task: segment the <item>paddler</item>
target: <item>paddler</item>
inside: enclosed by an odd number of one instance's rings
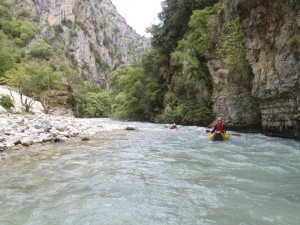
[[[169,128],[173,130],[175,130],[173,129],[178,130],[178,128],[175,123]]]
[[[222,120],[222,117],[218,117],[215,125],[212,131],[210,132],[213,133],[216,131],[216,132],[220,132],[224,134],[226,133],[225,125]]]

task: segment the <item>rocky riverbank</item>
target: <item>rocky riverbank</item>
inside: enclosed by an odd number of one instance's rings
[[[0,114],[0,151],[4,151],[9,149],[13,150],[17,150],[25,146],[29,146],[41,143],[46,143],[65,142],[75,137],[80,138],[83,140],[88,140],[90,136],[99,134],[104,131],[125,130],[136,130],[137,128],[133,126],[125,126],[119,125],[108,119],[96,119],[78,118],[62,116],[54,116],[42,114],[38,115],[27,115],[5,114]]]

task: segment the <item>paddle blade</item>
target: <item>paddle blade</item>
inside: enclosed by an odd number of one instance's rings
[[[211,133],[211,130],[207,129],[206,128],[206,133]]]
[[[229,134],[232,136],[241,136],[241,134]]]

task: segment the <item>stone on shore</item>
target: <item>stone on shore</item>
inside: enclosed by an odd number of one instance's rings
[[[137,130],[137,127],[128,125],[129,126],[125,126],[124,129],[125,130],[131,131],[132,130]]]
[[[27,147],[39,143],[47,143],[66,142],[70,140],[70,138],[76,137],[78,138],[82,137],[82,141],[87,141],[89,140],[88,136],[97,135],[104,131],[123,130],[137,130],[137,127],[129,125],[125,126],[125,127],[118,124],[114,123],[109,119],[98,119],[78,118],[63,116],[45,115],[47,114],[29,115],[6,114],[0,114],[0,151],[4,151],[8,149],[15,150],[19,149],[23,146]]]

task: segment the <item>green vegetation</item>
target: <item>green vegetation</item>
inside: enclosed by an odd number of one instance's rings
[[[108,75],[108,90],[102,90],[87,82],[83,82],[81,76],[73,66],[77,66],[72,53],[65,54],[52,42],[45,38],[27,45],[37,30],[37,26],[26,18],[29,11],[22,7],[14,14],[12,10],[13,4],[3,4],[8,1],[2,1],[1,7],[0,34],[2,51],[0,53],[0,74],[1,82],[15,88],[20,92],[42,102],[46,111],[60,100],[52,96],[56,94],[69,97],[68,104],[72,105],[76,115],[82,117],[110,117],[123,119],[157,121],[166,121],[190,124],[207,124],[211,115],[211,106],[210,95],[212,88],[211,80],[206,63],[205,55],[210,42],[210,34],[213,26],[209,23],[209,17],[216,11],[216,7],[197,10],[205,7],[204,1],[187,0],[163,1],[163,10],[160,15],[161,23],[150,28],[153,36],[152,41],[154,48],[141,57],[133,66],[121,66],[115,71]],[[72,37],[76,36],[75,28],[80,28],[87,34],[87,29],[85,25],[77,21],[64,20],[61,25],[53,26],[53,31],[56,35],[56,41],[60,39],[65,27],[69,28]],[[102,44],[108,48],[111,56],[115,58],[121,56],[114,51],[109,32],[120,32],[107,20],[103,20],[98,28],[105,30]],[[108,71],[109,67],[94,46],[90,43],[90,50],[94,55],[97,65],[102,69]],[[128,42],[128,47],[133,55],[134,50],[133,45]],[[82,67],[87,73],[90,69],[84,64]]]
[[[108,79],[111,101],[111,109],[110,116],[116,118],[135,120],[142,120],[166,122],[174,122],[184,124],[199,124],[206,125],[211,121],[212,115],[212,103],[210,98],[212,91],[212,80],[208,70],[206,56],[207,51],[210,45],[213,26],[209,21],[211,15],[215,14],[220,8],[220,4],[200,10],[192,11],[198,8],[204,8],[205,3],[201,1],[182,1],[167,1],[163,2],[163,11],[160,15],[161,23],[158,25],[154,25],[148,30],[153,34],[152,43],[154,49],[148,52],[143,56],[141,61],[131,66],[121,66],[114,72],[109,75]]]
[[[53,26],[53,28],[55,32],[56,35],[58,35],[62,33],[63,33],[63,29],[61,25],[60,24],[58,25]]]
[[[242,40],[244,35],[244,33],[238,18],[229,23],[227,26],[228,34],[223,36],[221,45],[219,49],[219,53],[225,64],[226,64],[235,72],[242,74],[246,74],[246,75],[250,73],[250,67],[248,62],[246,58],[246,50]]]
[[[77,116],[82,117],[109,117],[109,114],[111,110],[110,95],[106,92],[101,91],[97,93],[93,92],[87,92],[83,94],[78,93],[74,96],[75,98],[75,106],[76,104],[75,111]]]
[[[212,117],[211,108],[212,104],[210,98],[210,94],[212,90],[212,84],[208,69],[204,55],[207,50],[200,50],[201,46],[203,49],[208,46],[210,34],[212,27],[208,21],[209,16],[215,12],[215,8],[208,8],[194,16],[190,23],[190,27],[195,30],[188,35],[187,38],[182,40],[176,50],[168,57],[161,53],[161,49],[155,49],[146,53],[143,57],[142,61],[132,66],[121,66],[114,72],[109,75],[109,88],[111,92],[111,100],[112,106],[110,115],[116,118],[136,120],[145,120],[165,122],[174,122],[184,124],[208,124]],[[199,40],[206,38],[206,42],[199,46]],[[201,23],[198,22],[204,14],[206,16]],[[170,57],[169,67],[164,64],[167,62]],[[202,27],[204,23],[207,27]],[[195,45],[200,47],[195,49]]]
[[[159,18],[161,22],[157,25],[154,25],[148,30],[152,33],[153,37],[151,40],[154,48],[158,49],[159,53],[168,56],[177,48],[178,41],[183,37],[188,30],[188,23],[193,12],[193,10],[201,9],[206,3],[202,0],[198,1],[192,0],[177,0],[175,1],[163,1],[162,4],[163,11],[159,14]]]
[[[170,54],[169,71],[172,71],[172,75],[168,85],[169,89],[164,98],[164,104],[166,109],[164,113],[160,118],[164,121],[173,122],[184,124],[195,124],[208,125],[212,118],[212,103],[210,99],[210,96],[212,92],[212,80],[207,65],[206,55],[211,43],[211,36],[213,29],[213,25],[209,20],[212,15],[218,12],[220,5],[216,4],[215,6],[193,11],[189,23],[189,32],[187,36],[179,41],[176,50]]]
[[[0,78],[4,76],[5,72],[9,70],[14,67],[15,62],[15,58],[10,54],[8,52],[2,51],[0,53]]]
[[[28,17],[29,13],[27,9],[23,7],[13,9],[14,1],[0,1],[0,54],[0,83],[8,86],[20,92],[20,100],[28,113],[32,103],[22,98],[24,94],[36,100],[40,100],[45,106],[49,106],[50,100],[54,104],[61,101],[59,96],[53,97],[53,93],[58,93],[60,96],[63,91],[72,99],[72,95],[78,90],[79,86],[84,83],[81,77],[65,56],[62,50],[55,46],[48,39],[41,39],[28,45],[38,29],[37,24],[33,23]],[[56,26],[56,32],[62,32],[62,27]],[[65,24],[70,26],[73,24],[69,21],[64,21]],[[51,93],[52,101],[47,95]],[[7,102],[7,98],[1,101]]]
[[[54,50],[52,46],[47,43],[42,39],[41,39],[32,46],[30,51],[30,55],[33,57],[41,59],[48,60],[53,56],[54,56]]]
[[[7,110],[9,110],[13,107],[14,107],[13,101],[12,100],[10,96],[8,95],[4,95],[0,96],[0,105],[3,107]]]
[[[114,71],[107,75],[107,89],[100,88],[84,80],[83,76],[90,77],[90,69],[87,63],[83,63],[79,69],[72,49],[67,50],[63,49],[63,32],[69,30],[70,43],[78,36],[80,28],[87,36],[89,32],[85,24],[78,21],[63,20],[62,24],[53,26],[49,30],[50,36],[38,40],[32,39],[40,28],[28,18],[29,10],[23,7],[13,10],[14,2],[7,0],[0,0],[0,82],[18,90],[19,92],[42,102],[46,112],[59,105],[65,105],[72,108],[78,117],[108,117],[133,120],[177,123],[181,124],[208,125],[212,120],[213,116],[211,99],[213,88],[212,79],[207,64],[210,50],[218,47],[218,54],[234,74],[250,75],[249,65],[246,59],[245,47],[243,43],[243,29],[238,19],[231,21],[226,27],[220,43],[215,43],[214,36],[216,16],[222,11],[221,4],[216,0],[178,0],[162,2],[163,10],[159,15],[160,23],[152,26],[148,30],[152,35],[152,47],[132,65],[122,65]],[[102,21],[92,20],[97,33],[103,32],[103,36],[99,34],[96,38],[97,43],[107,48],[109,54],[112,59],[121,61],[121,53],[117,52],[111,36],[121,32],[108,18],[102,18]],[[90,50],[94,56],[98,69],[108,72],[110,67],[94,45],[90,43]],[[124,43],[133,56],[135,51],[133,42]],[[252,99],[246,99],[244,108],[250,109],[254,108]],[[297,46],[299,37],[295,36],[288,42],[289,46]],[[30,109],[28,102],[25,109]]]
[[[34,25],[30,22],[26,20],[19,19],[15,17],[10,13],[9,9],[2,6],[2,8],[6,9],[3,15],[1,15],[0,20],[0,27],[6,35],[10,36],[9,37],[14,39],[15,43],[21,46],[25,46],[29,41],[35,34],[36,33],[36,29]]]
[[[109,87],[111,91],[112,107],[111,116],[115,118],[135,120],[147,120],[154,121],[156,117],[162,108],[160,102],[161,95],[161,91],[156,77],[150,74],[146,74],[141,66],[137,65],[131,66],[132,67],[123,65],[119,67],[116,71],[110,74],[109,79]]]
[[[187,45],[191,48],[193,47],[194,51],[195,51],[199,54],[205,54],[210,46],[211,39],[212,37],[213,25],[210,21],[209,18],[210,20],[211,15],[216,14],[221,8],[221,6],[219,2],[218,4],[216,4],[212,7],[206,7],[205,9],[199,10],[194,11],[189,22],[190,33],[185,43],[181,44],[182,45]]]

